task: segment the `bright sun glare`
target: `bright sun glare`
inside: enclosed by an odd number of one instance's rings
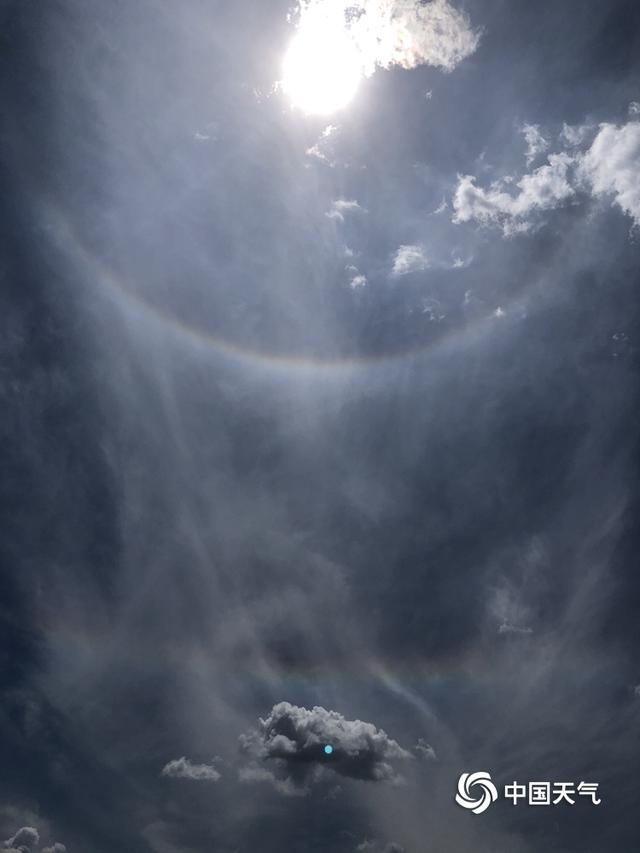
[[[354,97],[363,74],[362,62],[357,48],[343,27],[326,20],[307,21],[294,37],[284,58],[282,88],[293,104],[307,113],[320,115],[332,113],[346,106]]]

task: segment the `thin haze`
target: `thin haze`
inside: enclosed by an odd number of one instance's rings
[[[194,0],[58,0],[45,4],[8,0],[0,4],[3,187],[0,369],[2,542],[0,846],[22,853],[283,853],[497,853],[637,853],[640,708],[638,541],[638,277],[640,210],[640,6],[630,0],[519,0],[306,2]],[[535,808],[499,801],[477,816],[453,801],[461,772],[487,771],[497,781],[599,781],[602,804]],[[283,80],[283,62],[293,38],[312,38],[313,52],[295,54],[313,92]],[[340,60],[353,74],[353,92],[321,90]]]

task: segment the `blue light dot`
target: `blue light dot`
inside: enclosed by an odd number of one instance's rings
[[[324,751],[326,755],[331,755],[333,752],[333,748],[331,745],[327,744],[324,748]]]

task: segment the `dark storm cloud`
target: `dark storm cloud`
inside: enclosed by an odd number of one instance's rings
[[[393,763],[412,759],[412,754],[404,749],[384,731],[367,722],[345,719],[341,714],[318,706],[308,709],[282,702],[274,706],[267,718],[260,718],[258,728],[240,737],[240,747],[243,752],[260,762],[274,761],[294,782],[303,784],[327,770],[348,778],[379,782],[397,782],[401,777]],[[325,755],[324,748],[328,745],[332,747],[332,755]]]

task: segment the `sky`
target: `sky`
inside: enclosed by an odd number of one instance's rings
[[[10,853],[619,853],[637,853],[640,728],[639,510],[640,6],[632,0],[428,0],[301,0],[0,1],[1,190],[0,481],[0,846]],[[598,783],[600,801],[537,807],[504,799],[504,784],[544,781]],[[481,815],[455,803],[461,773],[488,772],[501,796]]]

